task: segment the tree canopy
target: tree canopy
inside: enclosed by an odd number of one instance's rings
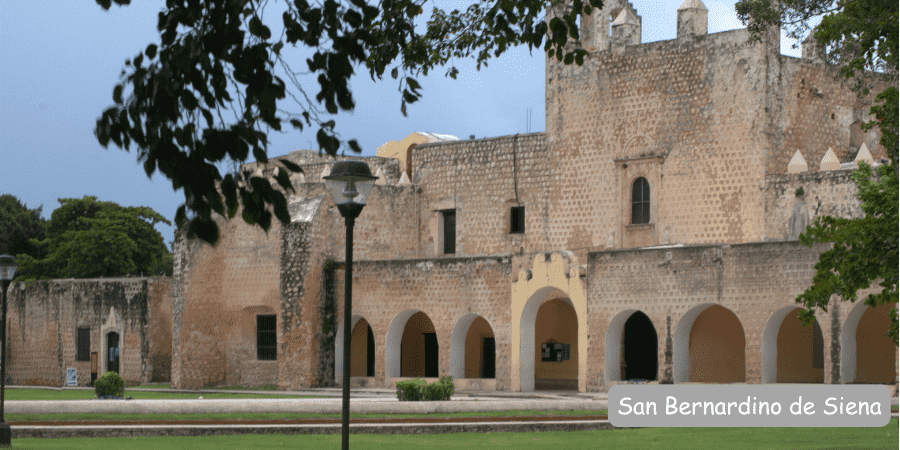
[[[86,196],[81,199],[59,199],[60,207],[54,210],[47,224],[46,239],[32,241],[46,257],[38,258],[25,253],[16,256],[19,267],[16,278],[20,280],[60,278],[85,278],[148,275],[171,275],[173,260],[161,234],[153,227],[157,222],[172,223],[149,207],[124,207],[112,202],[99,202],[96,197]]]
[[[0,195],[0,254],[16,255],[21,254],[27,254],[33,257],[39,257],[38,246],[30,240],[43,240],[46,234],[45,221],[41,218],[42,206],[35,209],[30,209],[11,194]]]
[[[836,294],[845,300],[856,301],[860,290],[875,287],[877,291],[866,298],[865,303],[873,307],[885,303],[894,304],[898,302],[898,200],[898,59],[898,3],[893,0],[783,0],[777,3],[766,0],[740,0],[736,6],[740,19],[750,23],[750,31],[759,34],[766,26],[777,25],[787,28],[789,34],[799,38],[807,32],[826,49],[826,61],[840,65],[842,75],[855,81],[854,85],[860,95],[868,95],[873,86],[888,86],[876,94],[870,113],[874,118],[865,128],[879,127],[889,162],[874,169],[863,162],[853,175],[864,216],[859,218],[838,218],[826,216],[817,218],[799,238],[803,244],[833,243],[833,247],[820,255],[812,285],[795,300],[808,308],[800,314],[805,323],[811,323],[816,309],[826,311],[832,295]],[[888,334],[898,346],[898,319],[896,306],[891,312],[891,327]],[[810,24],[811,20],[821,16],[821,23],[813,29]]]
[[[363,65],[372,79],[381,79],[386,72],[399,81],[400,109],[406,115],[406,106],[424,95],[417,79],[440,67],[447,67],[446,76],[455,78],[458,73],[454,60],[474,57],[478,68],[514,46],[526,44],[530,49],[542,47],[549,55],[567,64],[583,62],[586,50],[566,46],[567,37],[578,38],[577,18],[602,4],[602,0],[475,0],[465,11],[433,9],[424,31],[416,30],[414,19],[424,12],[425,0],[318,0],[267,1],[263,0],[168,0],[158,19],[159,43],[152,43],[127,62],[112,95],[114,105],[105,110],[97,121],[95,133],[103,147],[111,142],[127,151],[134,146],[148,176],[159,170],[186,196],[175,217],[176,227],[213,244],[219,239],[213,212],[231,219],[240,209],[243,220],[268,230],[273,215],[284,224],[289,221],[285,196],[269,179],[242,171],[240,164],[250,156],[267,164],[267,133],[289,127],[299,131],[314,127],[319,150],[331,156],[347,150],[358,153],[362,150],[354,139],[345,140],[335,132],[335,121],[327,116],[356,108],[348,79]],[[286,160],[274,161],[273,180],[285,191],[291,190],[288,172],[299,172],[300,167]],[[317,75],[318,93],[301,83],[302,75]],[[129,4],[131,0],[95,0],[104,9]],[[233,168],[224,177],[217,167],[221,162]],[[550,17],[543,15],[551,4],[557,12]],[[296,69],[302,60],[308,71]]]

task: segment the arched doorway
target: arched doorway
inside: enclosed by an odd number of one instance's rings
[[[589,380],[588,370],[589,357],[585,343],[587,342],[587,325],[586,268],[578,263],[577,257],[571,252],[563,251],[559,252],[536,254],[533,260],[532,268],[519,271],[518,279],[513,282],[511,296],[512,315],[511,338],[511,389],[526,392],[535,390],[536,361],[541,358],[542,344],[551,344],[539,340],[535,333],[538,320],[538,310],[547,300],[560,299],[573,308],[574,317],[568,329],[575,333],[575,339],[571,342],[555,342],[554,344],[569,344],[569,357],[576,369],[575,374],[577,390],[585,392],[594,384],[599,388],[602,384],[601,379]],[[552,349],[547,347],[548,352],[559,358],[559,353],[564,351],[562,345],[558,348],[554,345]]]
[[[761,347],[761,375],[762,383],[824,383],[824,341],[822,331],[817,320],[805,327],[799,317],[802,309],[795,306],[787,306],[775,312],[767,322],[763,332]]]
[[[824,383],[824,345],[822,331],[817,321],[805,327],[799,317],[801,309],[797,308],[784,319],[778,332],[777,345],[777,373],[776,383]]]
[[[605,368],[607,382],[623,380],[644,380],[649,381],[656,380],[658,375],[658,338],[655,328],[647,315],[640,311],[633,309],[628,309],[616,315],[608,326],[605,341],[605,355],[606,359]]]
[[[439,348],[434,325],[428,316],[422,312],[416,312],[407,320],[403,330],[400,345],[400,377],[437,377],[439,373],[438,362]]]
[[[674,356],[674,378],[676,383],[691,382],[718,383],[746,382],[745,349],[745,338],[743,328],[737,316],[727,308],[714,304],[703,304],[690,309],[681,319],[676,330]]]
[[[107,347],[108,351],[107,360],[107,370],[121,374],[120,367],[120,355],[119,334],[115,332],[109,332],[107,335]]]
[[[578,320],[574,309],[569,299],[551,298],[542,303],[538,309],[535,322],[534,386],[536,390],[547,389],[578,389]]]
[[[459,320],[451,333],[450,356],[450,374],[454,379],[469,378],[495,378],[496,370],[496,347],[494,334],[492,328],[486,319],[476,314],[469,313]]]
[[[358,377],[366,376],[370,377],[374,376],[374,357],[375,345],[373,332],[368,322],[363,318],[356,323],[351,334],[351,376]]]
[[[638,311],[631,315],[624,325],[623,340],[623,361],[624,365],[623,380],[656,380],[658,363],[657,354],[657,334],[650,319],[642,312]]]
[[[866,305],[861,301],[857,301],[844,324],[841,337],[842,358],[841,365],[841,377],[843,383],[871,384],[892,384],[897,376],[896,346],[886,334],[890,326],[890,311],[897,305],[885,303],[874,307]]]

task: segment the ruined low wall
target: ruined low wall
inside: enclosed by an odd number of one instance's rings
[[[91,361],[77,361],[78,328],[90,328],[90,353],[97,353],[99,377],[109,368],[107,334],[115,331],[119,336],[119,373],[128,385],[168,380],[171,350],[171,335],[166,333],[166,324],[171,324],[171,282],[169,278],[75,279],[18,282],[10,284],[8,309],[9,331],[9,365],[7,369],[7,384],[62,386],[66,381],[66,368],[76,368],[78,386],[90,385]]]

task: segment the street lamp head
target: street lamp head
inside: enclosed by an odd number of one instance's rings
[[[0,255],[0,280],[5,281],[11,281],[13,278],[16,270],[18,266],[16,262],[14,257],[10,255]]]
[[[334,164],[330,175],[324,177],[328,188],[332,195],[334,201],[337,206],[351,204],[360,206],[364,206],[377,178],[371,174],[367,163],[360,161],[339,161]]]

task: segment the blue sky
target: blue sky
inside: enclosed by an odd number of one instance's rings
[[[79,198],[90,195],[125,206],[149,206],[173,221],[176,209],[184,200],[182,191],[173,191],[170,181],[158,174],[148,179],[134,152],[128,153],[112,145],[105,150],[93,136],[94,123],[104,109],[112,104],[112,91],[126,60],[160,38],[155,28],[157,15],[165,1],[137,1],[129,6],[104,11],[93,1],[36,0],[18,3],[0,16],[0,194],[13,194],[30,208],[42,205],[45,219],[59,206],[58,198]],[[408,107],[408,117],[402,117],[397,82],[389,77],[373,83],[363,67],[351,81],[357,110],[337,116],[337,130],[344,139],[357,138],[365,155],[374,155],[377,147],[390,139],[398,140],[417,130],[466,137],[473,134],[479,138],[527,132],[527,110],[531,108],[531,132],[544,131],[544,60],[540,52],[529,53],[527,48],[517,48],[491,61],[489,66],[476,72],[474,62],[456,62],[460,72],[457,81],[444,77],[444,70],[437,70],[421,81],[425,98]],[[643,43],[676,38],[676,11],[682,0],[632,1],[642,19]],[[269,156],[278,156],[300,149],[314,149],[314,131],[296,132],[270,134]],[[707,1],[710,34],[743,27],[734,12],[733,1]],[[425,4],[426,15],[435,4],[447,10],[463,9],[472,2],[445,0]],[[157,224],[167,243],[173,239],[174,227]],[[798,56],[784,37],[781,52]],[[306,69],[302,59],[298,58],[298,68]]]

